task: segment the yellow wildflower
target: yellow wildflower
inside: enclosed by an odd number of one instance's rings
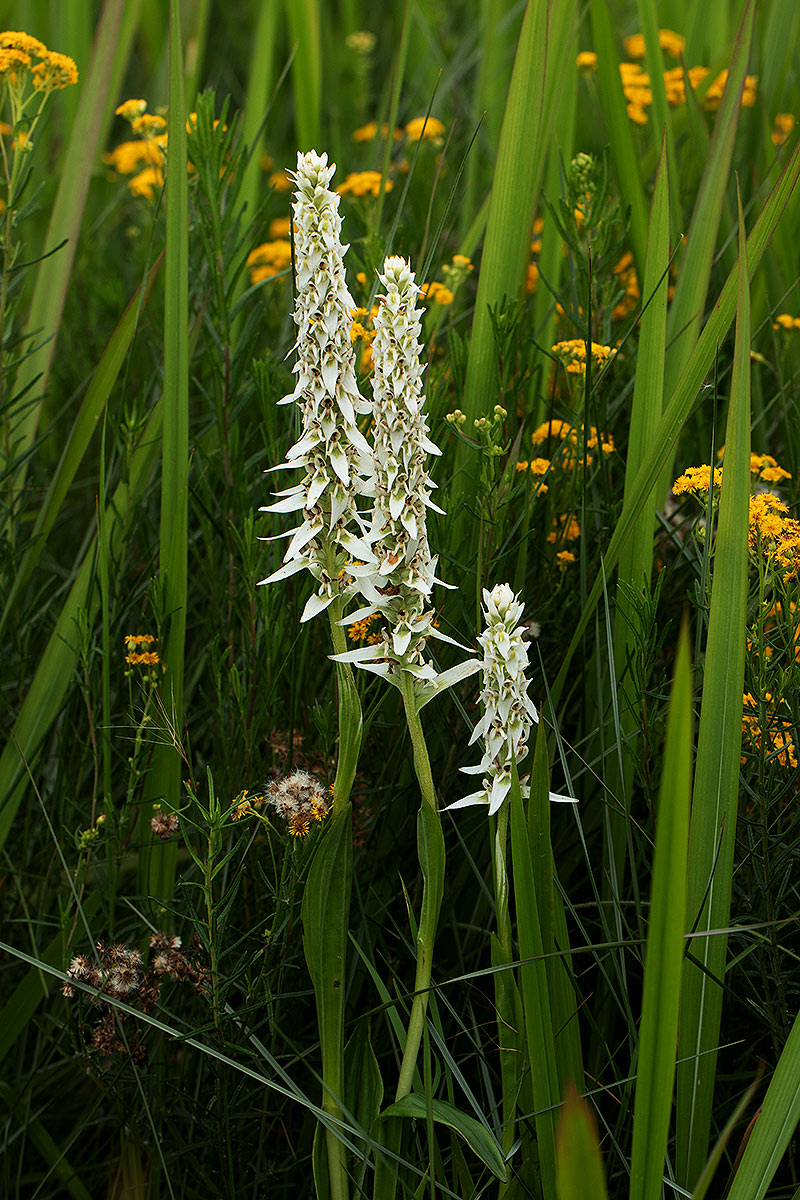
[[[111,151],[102,155],[102,160],[120,174],[127,175],[139,170],[144,163],[156,167],[162,166],[164,161],[163,146],[159,139],[148,139],[122,142]]]
[[[548,535],[546,540],[551,544],[556,544],[557,542],[572,541],[580,537],[581,533],[580,527],[577,520],[573,515],[563,514],[558,519],[554,527]]]
[[[352,135],[353,140],[357,142],[365,142],[373,140],[376,136],[378,132],[378,127],[377,122],[373,120],[355,130]],[[389,127],[388,123],[383,123],[380,127],[380,137],[385,140],[389,133]],[[392,133],[393,140],[400,140],[403,136],[403,131],[395,127]]]
[[[702,493],[707,493],[712,482],[712,469],[710,465],[702,465],[698,467],[690,467],[674,482],[672,490],[674,496],[689,493],[696,496]],[[713,468],[713,487],[721,487],[722,477],[722,468]]]
[[[284,239],[276,239],[257,246],[248,256],[246,264],[250,269],[251,284],[256,284],[280,274],[291,265],[291,243]]]
[[[445,133],[445,125],[434,116],[416,118],[407,123],[405,127],[405,134],[410,141],[433,140],[440,138]]]
[[[586,71],[597,70],[597,56],[595,52],[591,51],[583,51],[578,53],[576,60],[576,65],[579,70]]]
[[[291,220],[289,216],[271,219],[269,226],[269,234],[270,240],[289,239],[291,230]]]
[[[10,31],[0,32],[0,48],[12,48],[37,57],[42,57],[47,54],[47,48],[40,40],[24,32]]]
[[[115,110],[115,114],[131,122],[142,116],[145,112],[147,107],[147,102],[143,99],[128,99],[118,106]]]
[[[285,170],[271,173],[268,179],[268,185],[277,192],[289,191],[292,187],[292,183]]]
[[[568,550],[563,550],[557,553],[556,558],[560,566],[563,567],[575,563],[576,559],[574,553]]]
[[[369,195],[377,197],[380,193],[382,173],[378,171],[368,170],[360,172],[350,173],[342,184],[335,189],[338,194],[342,195],[351,194],[358,197]],[[393,189],[393,181],[386,179],[383,191],[388,192]]]
[[[163,171],[159,167],[148,166],[130,179],[128,183],[129,190],[133,196],[139,196],[149,199],[153,199],[157,191],[163,187],[164,183]]]
[[[784,144],[794,129],[796,122],[795,117],[789,113],[777,113],[775,119],[771,139],[775,146],[780,146]]]
[[[78,72],[74,60],[68,56],[52,51],[45,50],[40,62],[35,65],[32,73],[34,89],[41,92],[48,92],[62,89],[78,82]]]
[[[163,133],[166,129],[167,122],[164,117],[158,114],[151,114],[145,113],[133,119],[131,125],[133,133],[145,137],[149,137]]]
[[[453,292],[439,281],[434,281],[421,284],[419,295],[421,299],[427,302],[433,302],[443,306],[451,304],[454,298]]]

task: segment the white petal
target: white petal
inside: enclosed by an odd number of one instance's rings
[[[334,593],[329,596],[321,596],[316,592],[309,597],[299,621],[304,623],[326,609],[333,601],[336,597]]]

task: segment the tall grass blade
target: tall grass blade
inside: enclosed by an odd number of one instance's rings
[[[748,0],[737,35],[725,88],[717,116],[702,179],[697,194],[686,245],[668,317],[668,348],[665,395],[671,394],[698,340],[703,317],[722,210],[725,199],[741,106],[741,100],[752,40],[755,6],[752,0]]]
[[[796,1017],[779,1059],[749,1140],[734,1178],[727,1200],[761,1200],[765,1195],[800,1120],[800,1019]]]
[[[321,130],[322,86],[322,49],[321,14],[318,0],[286,0],[285,10],[288,22],[290,37],[296,48],[292,64],[292,76],[296,134],[298,148],[304,152],[318,147]]]
[[[594,46],[597,57],[597,75],[599,92],[620,193],[630,206],[630,236],[638,277],[643,279],[646,254],[648,223],[647,201],[641,179],[641,171],[621,80],[610,11],[607,0],[590,0],[590,11]]]
[[[735,350],[727,426],[725,463],[714,552],[713,577],[692,810],[689,865],[688,924],[703,936],[693,939],[693,954],[700,963],[686,962],[682,992],[679,1055],[684,1060],[678,1068],[677,1137],[677,1169],[679,1181],[691,1186],[700,1174],[708,1152],[715,1079],[716,1049],[719,1037],[727,943],[727,936],[713,931],[728,927],[738,806],[746,621],[750,463],[750,312],[748,254],[741,202],[739,208],[739,279]]]
[[[558,1126],[557,1145],[558,1179],[557,1193],[559,1200],[606,1200],[607,1196],[596,1124],[590,1107],[570,1088],[565,1100]]]
[[[4,629],[24,586],[30,578],[80,464],[121,369],[136,332],[142,310],[148,299],[163,260],[160,255],[141,287],[132,298],[99,361],[36,519],[30,541],[11,586],[0,621],[0,634]]]
[[[519,970],[529,1062],[531,1071],[540,1176],[543,1195],[548,1198],[555,1195],[556,1169],[555,1135],[557,1109],[561,1101],[546,963],[543,958],[544,953],[539,903],[533,865],[533,856],[515,764],[512,771],[511,808],[511,838],[519,948],[522,961]]]
[[[186,112],[178,0],[170,0],[170,64],[166,217],[164,338],[164,400],[159,558],[163,611],[166,622],[163,659],[166,668],[162,688],[162,704],[178,737],[182,735],[184,668],[188,572],[189,385],[188,328],[188,208]],[[173,811],[178,807],[181,791],[181,756],[174,745],[157,745],[147,786],[152,799],[162,801]],[[173,891],[176,845],[162,843],[152,847],[149,859],[149,891],[166,899]],[[148,815],[143,805],[140,829],[145,844],[150,840]]]
[[[653,482],[674,453],[679,434],[712,364],[719,345],[726,335],[736,311],[738,280],[738,262],[725,283],[716,304],[667,405],[652,444],[634,480],[604,557],[606,575],[617,565],[621,551],[631,535],[640,511],[652,490]],[[800,145],[797,145],[775,184],[746,242],[749,278],[752,279],[768,243],[778,224],[800,176]],[[553,702],[557,703],[564,686],[572,657],[581,643],[584,631],[603,593],[603,577],[598,577],[593,585],[551,691]]]
[[[658,819],[643,990],[633,1130],[630,1200],[648,1200],[659,1195],[665,1162],[675,1078],[681,972],[683,958],[686,903],[686,876],[693,747],[692,734],[692,688],[688,620],[684,620],[681,630],[670,701],[664,761],[658,809]]]
[[[80,101],[67,145],[44,245],[45,253],[66,242],[59,251],[42,259],[38,266],[27,326],[38,346],[21,365],[16,385],[21,394],[37,380],[41,399],[27,407],[17,423],[18,457],[22,460],[35,440],[56,345],[56,340],[79,236],[89,184],[98,155],[102,119],[125,0],[106,0],[97,29],[91,63],[85,79],[79,85],[81,89]],[[26,461],[21,461],[15,475],[14,490],[18,492],[26,477]]]
[[[462,408],[470,426],[494,392],[495,342],[492,313],[509,300],[517,301],[530,257],[530,234],[563,74],[564,56],[575,35],[573,3],[555,4],[546,0],[529,0],[521,28],[500,138],[479,280]],[[458,507],[474,488],[474,479],[465,473],[454,480],[453,509]],[[459,442],[456,464],[463,467],[466,448]]]
[[[664,378],[669,250],[669,164],[666,139],[664,135],[656,175],[650,218],[643,294],[646,304],[641,320],[625,476],[624,504],[630,494],[637,474],[656,435],[661,416]],[[627,675],[629,662],[635,650],[636,605],[632,595],[649,594],[652,569],[654,524],[658,498],[654,487],[637,515],[630,539],[620,553],[614,647],[617,693],[623,700],[620,706],[621,737],[635,754],[631,741],[638,726],[637,697],[633,696]],[[620,772],[610,781],[620,807],[610,814],[610,833],[618,876],[617,887],[621,884],[627,847],[624,816],[628,809],[632,775],[632,756],[627,754]]]

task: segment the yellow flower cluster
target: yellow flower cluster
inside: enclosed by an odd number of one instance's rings
[[[408,140],[413,142],[426,141],[435,141],[441,138],[445,131],[445,125],[434,116],[416,118],[407,123],[405,127],[405,134]]]
[[[142,666],[157,666],[160,661],[159,654],[154,650],[137,650],[136,647],[152,646],[156,638],[150,634],[139,634],[137,635],[125,635],[124,639],[128,652],[124,661],[129,665]]]
[[[453,302],[454,294],[452,290],[437,280],[429,283],[423,283],[420,288],[420,298],[427,303],[435,303],[444,306],[448,306]]]
[[[783,313],[778,315],[772,326],[774,330],[782,330],[787,331],[795,329],[800,329],[800,318],[794,317],[787,313]]]
[[[778,571],[786,581],[797,580],[800,566],[800,521],[790,517],[788,505],[779,497],[769,491],[757,491],[749,499],[749,518],[748,541],[752,553],[763,558],[767,566]],[[708,493],[712,475],[711,466],[706,465],[698,467],[690,467],[676,480],[672,490],[674,495],[691,494],[698,498]],[[751,454],[750,467],[754,485],[791,478],[790,474],[777,464],[773,456]],[[717,492],[721,485],[723,468],[719,467],[713,469],[713,489]]]
[[[0,81],[20,91],[24,85],[30,70],[30,81],[35,92],[48,93],[78,83],[78,73],[74,60],[66,55],[51,51],[39,40],[24,32],[5,31],[0,34]]]
[[[373,326],[373,321],[379,310],[376,304],[369,310],[363,307],[358,307],[352,310],[351,314],[353,319],[350,336],[353,343],[361,342],[362,348],[360,367],[361,371],[366,374],[372,369],[372,343],[376,335],[376,331]]]
[[[561,543],[578,539],[581,535],[581,530],[578,522],[574,515],[568,514],[563,514],[557,518],[554,526],[547,537],[547,542],[551,544]]]
[[[251,286],[257,284],[267,279],[278,275],[287,270],[291,264],[291,242],[283,238],[278,238],[257,246],[248,256],[246,264],[250,271]]]
[[[373,120],[355,130],[352,135],[353,140],[359,143],[371,141],[375,138],[378,133],[378,126],[377,122]],[[380,127],[380,136],[384,141],[388,137],[389,131],[389,127],[388,123],[383,123]],[[403,132],[400,128],[395,128],[392,133],[393,140],[402,140],[403,136]]]
[[[679,58],[685,50],[685,38],[669,29],[659,29],[659,44],[662,50],[674,58]],[[629,58],[634,59],[644,58],[646,50],[644,36],[640,34],[634,34],[624,39],[623,44],[625,51]]]
[[[750,692],[745,692],[743,696],[743,712],[742,723],[743,735],[754,750],[758,750],[766,742],[770,748],[767,755],[770,760],[774,759],[785,768],[796,769],[798,765],[797,752],[793,737],[793,730],[791,718],[783,700],[776,704],[770,692],[765,693],[763,725],[760,714],[760,705]]]
[[[133,196],[153,199],[164,185],[164,168],[167,144],[166,121],[162,115],[146,113],[147,102],[142,99],[128,99],[116,108],[115,113],[129,122],[138,139],[124,141],[102,156],[102,161],[119,174],[132,176],[128,183],[129,190]]]
[[[379,613],[374,613],[361,620],[350,624],[347,628],[347,634],[351,641],[357,642],[366,640],[368,644],[379,644],[383,641],[383,636],[382,632],[378,631],[369,632],[369,628],[379,617]]]
[[[580,339],[574,339],[560,342],[552,346],[552,352],[564,363],[567,373],[584,375],[586,363],[586,342]],[[591,355],[594,363],[602,367],[615,352],[614,348],[596,343],[591,341]]]
[[[382,174],[378,171],[369,170],[347,174],[345,181],[335,189],[339,195],[352,195],[356,197],[371,196],[376,197],[380,194]],[[394,185],[392,181],[387,178],[384,187],[385,192],[391,191]]]
[[[305,837],[308,833],[312,824],[322,822],[329,813],[329,807],[323,798],[318,799],[314,798],[307,809],[293,813],[288,819],[288,831],[292,837]]]
[[[793,131],[796,123],[794,115],[787,113],[777,113],[775,119],[771,139],[774,145],[778,147],[785,143]]]
[[[571,422],[554,418],[540,425],[531,435],[531,442],[534,447],[551,438],[557,438],[577,447],[584,434],[584,425],[576,426]],[[587,447],[593,449],[599,445],[602,453],[613,453],[615,449],[613,437],[607,434],[599,434],[595,426],[589,426],[589,436],[586,443]]]
[[[689,467],[675,482],[672,489],[673,495],[691,494],[696,497],[707,493],[712,482],[712,469],[710,465],[702,465],[698,467]],[[715,468],[713,472],[713,486],[719,488],[722,480],[722,468]]]
[[[626,61],[618,64],[630,120],[643,126],[648,120],[647,108],[652,104],[651,77],[643,70],[637,61]],[[694,91],[710,72],[705,66],[695,66],[685,71],[682,65],[664,70],[663,75],[667,99],[674,108],[682,105],[686,98],[685,87],[687,78]],[[670,30],[659,30],[659,42],[662,49],[673,58],[680,58],[685,48],[684,38]],[[718,107],[727,79],[728,70],[722,70],[708,88],[703,102],[705,108],[713,111]],[[642,59],[645,54],[644,38],[640,33],[625,39],[623,45],[630,60]],[[757,77],[748,75],[745,80],[741,104],[745,107],[752,107],[755,103]],[[597,60],[595,53],[586,51],[577,55],[577,67],[584,71],[596,70]]]
[[[624,289],[625,295],[615,306],[612,311],[612,320],[623,320],[635,310],[641,298],[641,293],[631,251],[626,252],[613,269],[620,285]]]

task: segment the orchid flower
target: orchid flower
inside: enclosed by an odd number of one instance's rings
[[[484,714],[473,730],[470,746],[481,737],[485,746],[480,764],[460,768],[466,774],[484,774],[483,788],[447,806],[452,809],[475,805],[487,805],[491,816],[499,810],[511,788],[512,759],[520,764],[527,754],[530,729],[540,720],[537,711],[527,692],[529,682],[525,673],[528,666],[528,649],[523,637],[524,628],[520,623],[524,607],[507,583],[483,590],[484,631],[478,639],[483,651],[483,678],[482,699]],[[571,798],[549,793],[550,801],[572,802]],[[522,797],[529,796],[529,787],[521,786]]]
[[[429,636],[459,645],[434,627],[431,594],[436,578],[437,557],[431,554],[427,532],[427,509],[442,512],[430,497],[436,486],[426,468],[427,455],[442,453],[430,439],[424,413],[423,368],[420,362],[421,309],[415,306],[420,289],[407,262],[399,256],[387,257],[379,279],[385,288],[373,323],[376,331],[373,343],[374,506],[368,535],[370,554],[347,568],[367,605],[348,615],[347,624],[380,613],[386,622],[383,641],[336,657],[383,676],[399,687],[399,672],[408,672],[420,681],[420,700],[423,705],[438,691],[473,672],[479,666],[474,659],[438,676],[424,652]]]
[[[293,208],[296,273],[296,300],[294,318],[297,329],[296,389],[278,403],[298,403],[302,414],[302,435],[276,470],[303,468],[303,481],[276,494],[278,499],[260,512],[302,512],[302,524],[285,535],[291,538],[281,567],[261,583],[280,581],[307,567],[320,584],[301,615],[304,621],[324,610],[340,593],[340,575],[351,558],[371,559],[369,547],[363,539],[364,522],[357,509],[357,497],[371,494],[372,453],[368,443],[357,427],[357,416],[369,413],[371,406],[359,393],[355,373],[355,352],[349,335],[355,303],[346,284],[344,265],[346,246],[341,243],[340,197],[328,187],[336,167],[314,151],[298,155]]]

